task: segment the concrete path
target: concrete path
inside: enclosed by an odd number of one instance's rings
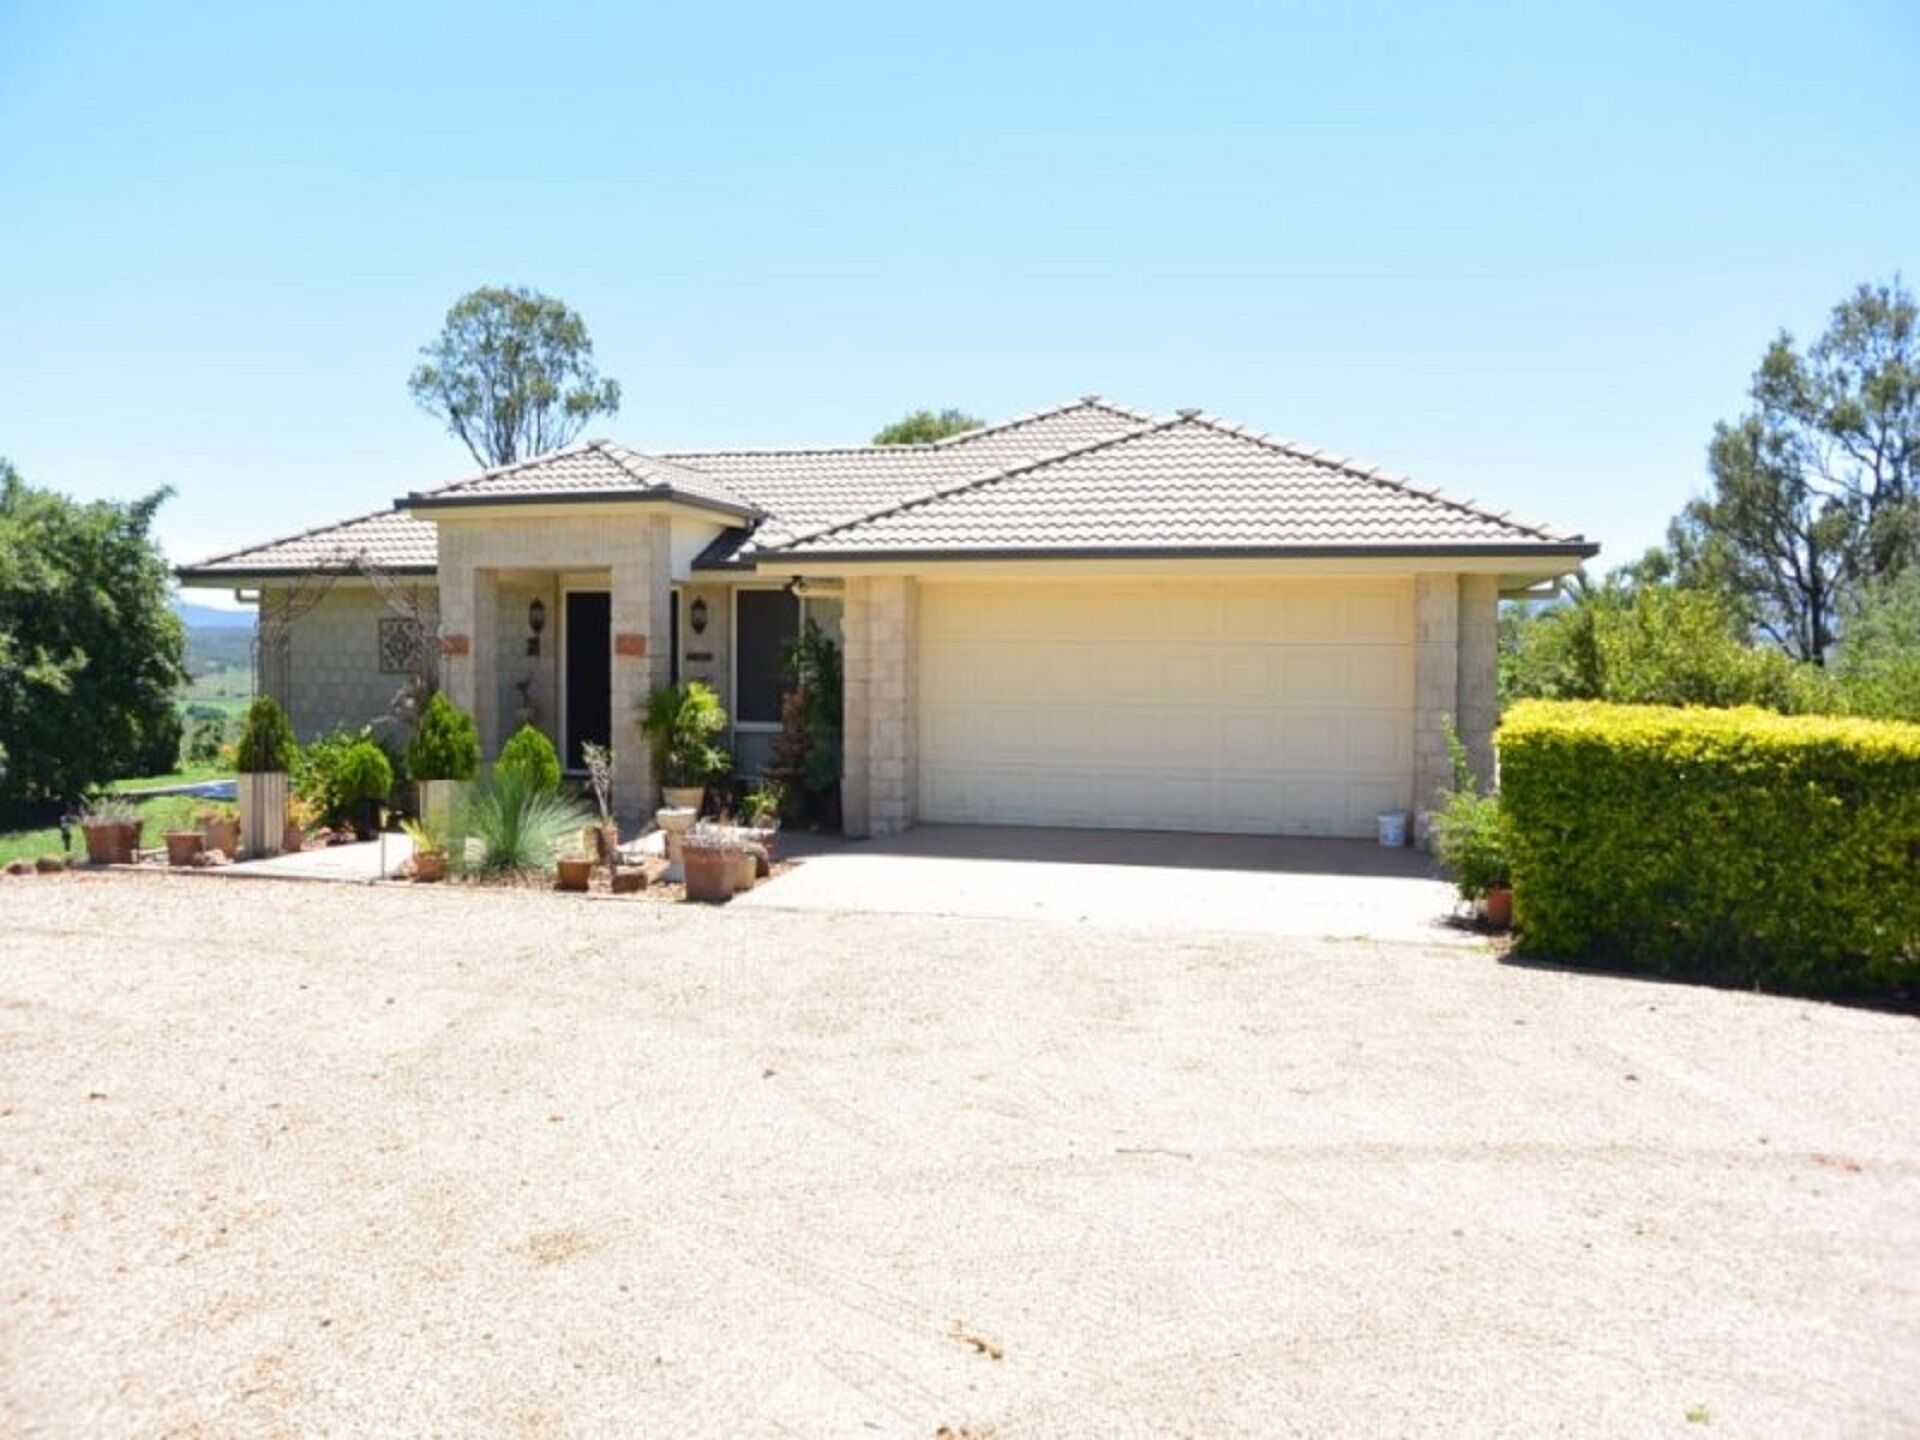
[[[1427,856],[1361,841],[1006,827],[924,826],[887,840],[852,842],[797,836],[782,837],[787,854],[804,862],[777,881],[736,899],[734,905],[770,910],[935,915],[1074,923],[1131,931],[1211,932],[1470,944],[1477,938],[1444,923],[1455,907],[1452,887],[1434,878]]]
[[[376,841],[315,848],[265,859],[242,861],[213,873],[250,877],[368,883],[393,876],[412,856],[412,842],[403,834],[386,834]]]

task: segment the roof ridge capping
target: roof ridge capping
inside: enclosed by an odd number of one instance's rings
[[[1542,523],[1522,519],[1510,511],[1497,511],[1473,498],[1461,498],[1437,486],[1424,485],[1403,474],[1375,465],[1367,466],[1347,456],[1337,455],[1228,421],[1201,411],[1180,411],[1181,419],[1276,451],[1324,465],[1392,489],[1423,497],[1458,511],[1526,532],[1551,543],[1585,543],[1584,534],[1561,531]]]
[[[931,486],[927,490],[894,500],[857,515],[841,518],[810,530],[790,536],[780,545],[768,548],[776,551],[822,538],[828,535],[999,481],[1076,458],[1183,423],[1181,416],[1159,418],[1149,417],[1127,430],[1066,450],[1022,460],[1017,463],[975,473],[944,485]]]
[[[738,457],[800,455],[839,455],[873,453],[898,454],[931,453],[960,448],[977,440],[1085,408],[1096,408],[1139,425],[1157,418],[1093,394],[932,441],[893,445],[783,446],[736,449],[699,449],[660,452],[659,457],[674,463],[686,463],[689,459],[710,456]]]
[[[491,466],[449,482],[409,491],[405,498],[409,499],[439,494],[446,491],[479,484],[484,481],[550,461],[566,455],[604,448],[611,442],[604,438],[592,438],[584,440],[577,439],[550,450],[499,465]]]

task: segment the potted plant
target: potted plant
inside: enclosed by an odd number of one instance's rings
[[[238,842],[249,856],[268,856],[284,848],[289,773],[298,754],[292,729],[283,708],[270,696],[260,696],[250,704],[236,752],[238,816]]]
[[[446,844],[438,830],[425,821],[412,820],[403,823],[403,829],[413,846],[413,873],[416,880],[423,883],[434,883],[444,879],[448,869],[448,856]]]
[[[292,795],[287,799],[281,844],[280,849],[285,853],[299,853],[305,849],[307,830],[316,823],[318,816],[312,803],[300,796]]]
[[[237,855],[240,843],[240,821],[232,808],[222,805],[212,805],[196,810],[194,818],[202,833],[207,851],[218,851],[231,860]]]
[[[782,815],[790,802],[787,787],[779,780],[763,779],[761,783],[750,789],[743,800],[741,813],[747,838],[762,847],[769,865],[775,857],[778,833]]]
[[[733,828],[700,823],[689,829],[682,841],[681,851],[685,875],[685,895],[688,900],[706,903],[724,903],[732,897],[737,887],[740,856],[747,854],[746,843]]]
[[[730,723],[715,691],[700,681],[690,681],[657,688],[649,693],[641,729],[649,744],[654,776],[668,808],[701,808],[707,785],[725,777],[731,769],[731,757],[717,742]]]
[[[416,811],[433,828],[443,830],[450,825],[463,787],[472,780],[480,765],[481,749],[477,728],[472,716],[456,707],[442,692],[435,691],[426,703],[405,752],[407,770],[416,787]]]
[[[1511,872],[1505,825],[1498,795],[1482,793],[1475,784],[1462,746],[1450,731],[1449,744],[1453,755],[1454,785],[1441,808],[1433,814],[1432,831],[1435,850],[1453,880],[1462,899],[1477,905],[1486,922],[1494,929],[1509,929],[1512,919]]]
[[[611,811],[611,796],[613,772],[613,753],[611,749],[593,742],[584,742],[582,749],[599,818],[597,824],[587,827],[589,850],[603,864],[611,868],[617,864],[619,856],[619,830]]]
[[[370,739],[362,738],[352,742],[340,757],[334,779],[340,804],[351,818],[357,838],[363,842],[375,839],[380,829],[380,809],[393,787],[392,766],[385,753]]]
[[[135,807],[129,802],[109,796],[99,796],[84,802],[79,818],[86,845],[89,862],[93,864],[129,864],[133,862],[142,825]]]

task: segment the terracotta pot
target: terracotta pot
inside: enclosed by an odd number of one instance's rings
[[[133,845],[127,832],[130,827],[123,822],[105,821],[101,822],[83,822],[82,826],[89,863],[99,865],[131,863]]]
[[[650,882],[648,872],[644,866],[628,866],[616,865],[611,872],[611,889],[613,894],[631,894],[645,890]]]
[[[182,868],[189,867],[204,850],[204,838],[199,830],[166,831],[165,838],[169,866]]]
[[[284,827],[281,844],[281,848],[284,853],[300,853],[305,847],[305,836],[300,826],[289,821]]]
[[[557,861],[557,889],[571,892],[585,892],[589,887],[594,860],[587,856],[564,856]]]
[[[203,822],[202,829],[208,851],[217,850],[231,857],[239,852],[240,826],[236,817],[220,817]]]
[[[705,903],[724,903],[732,897],[738,872],[737,852],[682,843],[682,856],[685,873],[686,899]]]
[[[749,891],[754,887],[758,872],[758,863],[752,849],[743,849],[735,854],[735,893],[743,893]]]
[[[1491,928],[1502,931],[1510,929],[1512,923],[1513,905],[1513,893],[1510,887],[1491,887],[1486,892],[1482,901],[1483,912],[1487,922]]]
[[[448,856],[444,853],[416,853],[413,858],[414,878],[422,883],[433,883],[445,879],[448,867]]]

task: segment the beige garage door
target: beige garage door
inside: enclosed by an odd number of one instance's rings
[[[1412,791],[1413,597],[1410,579],[1313,581],[922,583],[920,624],[921,818],[936,821],[1354,836],[1370,834],[1378,811],[1409,806]]]

